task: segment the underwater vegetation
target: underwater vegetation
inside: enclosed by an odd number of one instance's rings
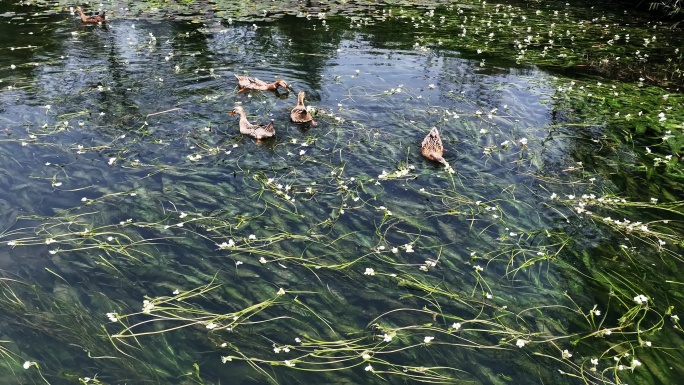
[[[664,25],[628,12],[552,2],[380,2],[153,2],[77,4],[61,1],[0,4],[0,94],[0,211],[0,331],[0,375],[10,384],[294,384],[298,383],[647,384],[674,383],[684,374],[680,312],[683,232],[681,39]],[[242,135],[234,110],[250,123],[272,123],[270,135]],[[242,91],[235,74],[274,84],[275,92]],[[68,9],[80,6],[95,14],[106,12],[107,23],[85,23]]]

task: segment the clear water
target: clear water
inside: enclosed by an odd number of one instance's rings
[[[581,383],[578,379],[558,374],[601,350],[576,353],[574,364],[559,364],[543,354],[560,358],[560,350],[575,348],[569,338],[525,356],[514,344],[522,335],[543,341],[548,336],[581,333],[582,321],[562,295],[567,291],[584,311],[596,303],[607,309],[607,288],[577,273],[593,274],[580,256],[608,247],[617,236],[572,222],[548,204],[551,191],[580,194],[614,186],[606,177],[593,182],[581,176],[566,185],[568,169],[577,167],[577,145],[558,123],[552,101],[558,78],[542,70],[488,59],[486,65],[453,49],[415,46],[410,32],[391,20],[365,28],[350,28],[348,18],[311,19],[289,16],[267,23],[196,23],[113,18],[106,27],[84,26],[67,12],[31,10],[4,5],[9,12],[0,21],[1,126],[0,157],[4,160],[0,180],[3,237],[0,264],[4,278],[28,282],[33,287],[6,285],[19,293],[23,305],[9,306],[3,321],[3,340],[12,341],[13,360],[38,362],[49,383],[65,383],[96,374],[104,383],[200,383],[268,383],[267,377],[240,361],[220,363],[234,345],[246,356],[281,362],[297,359],[303,350],[274,353],[274,346],[299,345],[294,339],[325,341],[364,338],[378,345],[384,334],[373,325],[399,329],[395,343],[416,346],[406,352],[376,354],[397,366],[453,366],[448,372],[454,383]],[[180,330],[142,336],[116,351],[103,332],[120,333],[122,324],[108,322],[106,312],[140,313],[144,300],[195,289],[212,281],[220,286],[206,296],[185,302],[218,314],[231,313],[274,297],[283,300],[229,331],[206,329],[206,320]],[[368,373],[363,358],[325,366],[348,370],[316,372],[314,364],[299,363],[294,367],[262,365],[280,383],[336,383],[413,382],[407,377]],[[288,121],[297,94],[238,93],[234,74],[248,74],[267,81],[284,78],[317,110],[318,127],[302,128]],[[274,121],[277,137],[259,142],[239,134],[237,119],[227,115],[239,103],[254,122]],[[454,174],[420,156],[420,143],[432,126],[440,130]],[[137,334],[185,324],[177,319],[137,325]],[[455,295],[449,299],[410,288],[414,279]],[[559,262],[543,261],[528,269],[514,270],[528,259],[561,251]],[[139,313],[124,321],[130,326],[154,318]],[[563,232],[576,240],[571,251],[562,251]],[[446,332],[456,320],[468,325],[462,334]],[[20,383],[36,376],[19,370],[11,375]],[[222,249],[219,245],[232,239],[239,247]],[[434,344],[421,346],[425,336],[436,336]],[[134,244],[123,251],[116,244]]]

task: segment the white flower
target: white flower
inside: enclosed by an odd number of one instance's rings
[[[112,322],[116,322],[118,321],[118,317],[116,313],[114,312],[109,312],[111,313],[106,313],[107,318]]]
[[[428,87],[430,89],[434,89],[435,87],[435,85],[433,84],[429,84]]]
[[[263,264],[267,263],[267,260],[263,257],[262,256],[259,260],[259,262]]]
[[[648,302],[648,297],[647,297],[642,294],[636,296],[632,299],[638,304],[647,304]]]
[[[250,240],[255,240],[256,238],[256,236],[254,234],[250,234],[248,238]]]
[[[522,339],[517,339],[516,344],[517,346],[521,348],[524,347],[527,342],[528,341],[526,341]]]
[[[632,371],[637,367],[642,365],[641,362],[636,359],[633,359],[631,364],[630,368]]]
[[[114,164],[117,159],[116,157],[111,157],[110,159],[109,157],[108,164],[110,165]]]
[[[154,307],[154,304],[148,300],[144,300],[143,303],[143,307],[142,312],[145,314],[150,314],[150,313]]]
[[[396,254],[397,252],[398,254],[399,250],[397,247],[393,247],[391,250],[391,252]]]
[[[222,356],[221,359],[222,363],[225,363],[229,361],[232,361],[232,357],[228,356]]]
[[[300,150],[299,155],[301,156],[305,154],[307,152],[304,150]]]
[[[180,293],[178,289],[175,290],[171,293],[174,295],[178,295]]]
[[[411,244],[406,244],[405,246],[404,244],[405,250],[408,253],[414,252],[413,245]]]
[[[282,288],[280,288],[277,293],[277,295],[279,295],[280,296],[285,294],[286,293],[284,289]]]
[[[476,265],[474,268],[475,270],[479,272],[479,271],[483,271],[484,270],[480,265]]]
[[[24,370],[25,369],[28,369],[33,365],[36,363],[29,361],[25,361],[23,365]]]
[[[599,362],[597,358],[591,358],[590,363],[591,361],[591,364],[595,366],[598,365],[598,361]]]
[[[289,367],[293,367],[295,366],[295,362],[294,364],[293,362],[289,360],[285,360],[284,363]]]
[[[301,343],[301,340],[298,336],[296,339],[295,337],[295,342],[300,343]]]
[[[13,246],[12,247],[16,246],[16,242],[14,241],[10,241],[6,244],[9,246]]]
[[[392,336],[386,333],[383,336],[383,341],[386,342],[390,342],[393,338]]]
[[[50,244],[56,242],[53,238],[47,238],[45,242],[46,244]]]
[[[434,340],[434,337],[432,336],[427,336],[425,337],[424,338],[424,343],[428,344],[429,343],[433,340]]]
[[[365,371],[371,371],[372,373],[373,369],[372,366],[369,364],[369,365],[365,367]]]
[[[486,292],[486,298],[488,299],[492,299],[492,294],[488,292],[487,294]]]
[[[366,360],[370,359],[371,358],[370,354],[366,353],[365,352],[362,356],[363,359]]]
[[[365,275],[374,276],[375,274],[375,272],[373,268],[366,268],[364,274]]]
[[[207,330],[208,329],[211,330],[216,328],[219,326],[215,323],[211,322],[206,325]]]
[[[452,324],[452,329],[457,331],[458,330],[461,328],[462,324],[460,323],[456,323]]]
[[[573,356],[572,355],[567,349],[562,351],[562,358],[567,359]]]

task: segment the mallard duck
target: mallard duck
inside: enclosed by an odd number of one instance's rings
[[[437,129],[434,126],[423,141],[421,147],[421,152],[424,157],[431,160],[436,161],[445,165],[445,167],[449,165],[443,157],[444,150],[441,138]]]
[[[313,119],[313,117],[304,104],[305,91],[300,91],[298,94],[298,99],[297,106],[292,109],[290,117],[294,123],[317,125],[317,124]]]
[[[236,113],[240,115],[240,123],[239,121],[240,132],[245,135],[248,135],[255,138],[259,141],[263,138],[267,138],[275,136],[275,130],[272,121],[267,125],[252,124],[247,120],[245,110],[240,106],[236,106],[232,112],[231,110],[230,116],[234,116]]]
[[[259,79],[252,77],[235,75],[238,81],[240,88],[237,93],[240,93],[246,90],[273,91],[277,91],[278,87],[284,87],[287,91],[291,90],[288,84],[283,80],[277,80],[272,83],[267,83]]]
[[[101,14],[97,15],[90,16],[86,16],[82,8],[80,6],[76,8],[75,13],[79,13],[80,15],[81,20],[83,23],[92,24],[98,24],[106,22],[105,18],[105,14],[104,10]]]

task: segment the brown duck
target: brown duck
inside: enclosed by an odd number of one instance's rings
[[[275,136],[275,131],[274,126],[272,121],[267,125],[253,124],[248,121],[244,109],[240,106],[236,106],[229,116],[233,116],[236,114],[240,115],[239,127],[242,134],[250,136],[256,138],[258,142],[263,138],[269,138]]]
[[[271,91],[277,91],[278,87],[283,87],[287,91],[291,90],[291,89],[285,80],[277,80],[272,83],[267,83],[259,79],[252,77],[235,75],[238,81],[238,85],[241,86],[237,93],[240,93],[246,90]]]
[[[423,141],[421,147],[421,152],[424,157],[431,160],[436,161],[445,165],[448,166],[447,161],[443,158],[443,154],[444,150],[441,138],[437,129],[434,126]]]
[[[82,8],[80,6],[76,8],[75,13],[79,13],[82,22],[88,24],[98,24],[106,22],[105,18],[105,14],[104,10],[101,14],[97,15],[90,16],[86,16]]]
[[[304,91],[300,91],[298,95],[298,99],[297,106],[292,109],[290,117],[293,123],[317,125],[317,123],[313,120],[313,116],[311,114],[307,109],[304,103],[305,93]]]

